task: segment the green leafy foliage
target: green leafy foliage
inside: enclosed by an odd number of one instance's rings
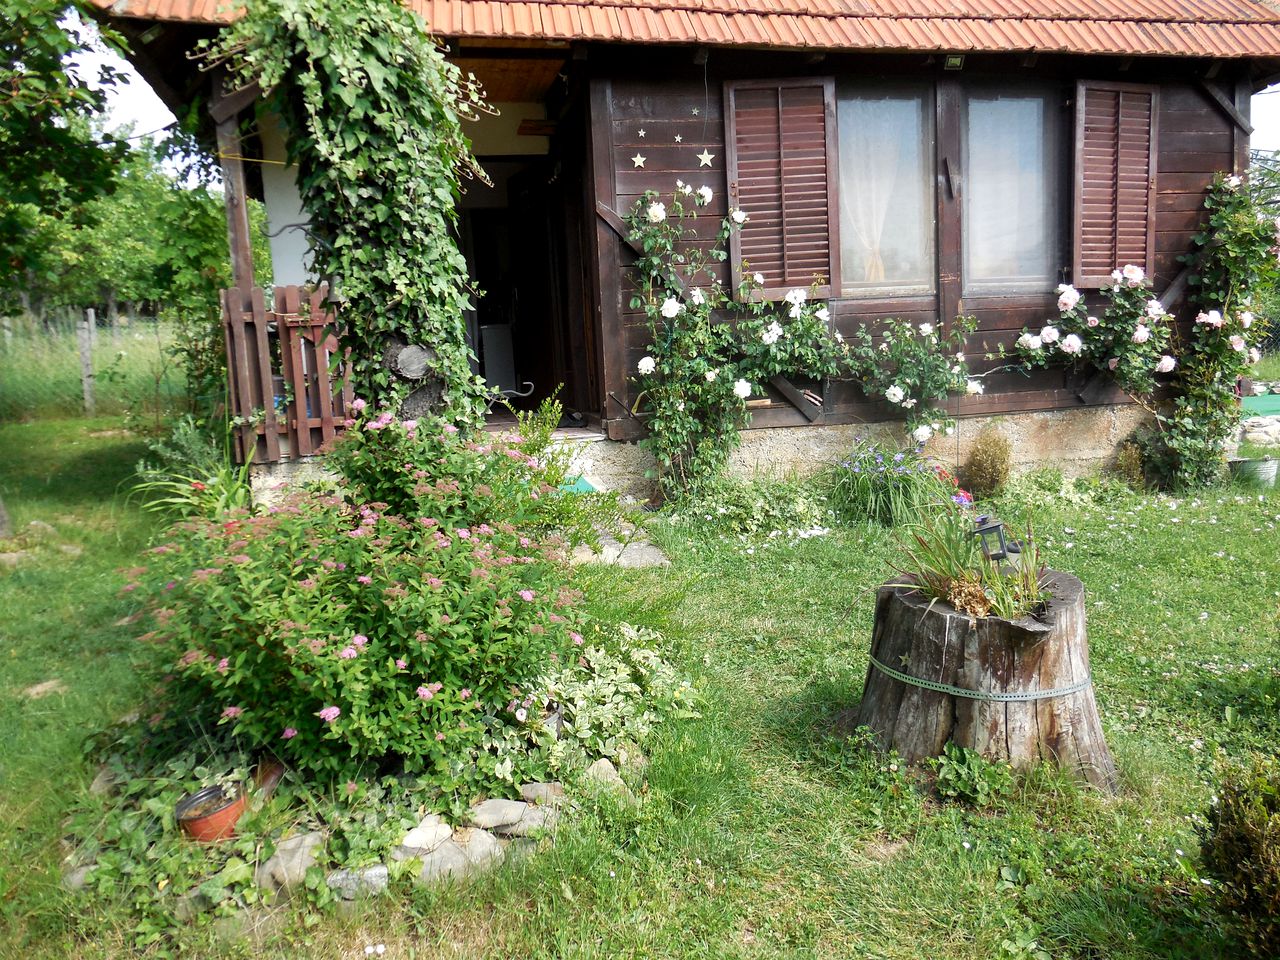
[[[1261,957],[1280,957],[1280,759],[1255,756],[1251,764],[1232,766],[1225,770],[1217,801],[1206,812],[1203,854],[1206,870],[1223,883],[1223,906],[1233,915],[1254,955]]]
[[[980,753],[948,741],[941,756],[931,761],[937,776],[937,790],[940,796],[981,808],[992,807],[1005,800],[1011,794],[1014,780],[1012,768],[1005,762],[988,760]]]
[[[448,61],[421,18],[396,0],[266,0],[249,6],[247,13],[205,47],[207,61],[226,63],[239,83],[258,82],[287,125],[290,160],[297,165],[297,185],[314,234],[313,268],[316,275],[337,278],[344,299],[342,341],[351,348],[357,392],[379,408],[395,405],[404,389],[380,362],[389,338],[430,345],[429,374],[439,395],[436,411],[453,422],[477,423],[482,411],[482,382],[471,373],[463,316],[474,295],[455,233],[460,176],[484,176],[472,157],[461,123],[485,109],[479,84]]]
[[[955,497],[966,503],[970,496],[959,488],[951,474],[923,454],[921,446],[901,452],[881,447],[871,441],[859,441],[854,447],[850,455],[828,471],[824,479],[829,485],[829,502],[835,517],[846,524],[873,523],[891,527],[912,523]]]
[[[759,478],[749,482],[727,477],[720,477],[703,487],[697,495],[692,495],[671,506],[667,514],[674,522],[697,530],[701,535],[713,530],[725,535],[737,535],[751,539],[766,535],[775,536],[788,532],[812,529],[829,519],[821,483],[810,480],[786,480]]]

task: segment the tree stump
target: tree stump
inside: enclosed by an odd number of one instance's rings
[[[885,585],[878,590],[871,658],[857,721],[871,730],[882,749],[892,749],[909,762],[940,755],[948,740],[1023,770],[1039,760],[1051,760],[1102,789],[1116,790],[1116,769],[1103,735],[1090,677],[1083,584],[1076,577],[1050,570],[1047,575],[1051,598],[1042,617],[1014,622],[994,617],[974,619],[944,603],[930,600],[909,587]]]

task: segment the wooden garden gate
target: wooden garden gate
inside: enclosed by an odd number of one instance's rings
[[[231,409],[236,425],[236,454],[238,462],[272,463],[314,455],[340,432],[351,408],[350,361],[344,359],[339,377],[334,376],[338,346],[333,308],[327,299],[327,283],[312,289],[295,286],[274,287],[271,309],[267,308],[264,288],[254,286],[246,296],[238,287],[222,291],[222,307],[227,356]]]

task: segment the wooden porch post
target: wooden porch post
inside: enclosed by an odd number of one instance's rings
[[[239,128],[240,111],[255,100],[258,92],[256,86],[233,91],[228,90],[226,74],[221,72],[215,78],[209,111],[216,124],[216,142],[224,180],[224,192],[233,286],[240,291],[241,309],[251,309],[250,293],[254,286],[254,278],[246,182]]]

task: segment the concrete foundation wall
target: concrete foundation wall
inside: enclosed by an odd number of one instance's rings
[[[977,438],[987,429],[1003,434],[1012,442],[1015,472],[1023,472],[1044,467],[1058,468],[1070,477],[1099,471],[1110,464],[1119,445],[1149,416],[1134,404],[1015,414],[1004,416],[961,419],[953,436],[938,436],[925,447],[928,454],[955,467],[964,465]],[[900,422],[744,430],[741,445],[731,458],[730,474],[741,479],[803,477],[814,473],[844,457],[859,438],[899,446],[908,445]],[[574,468],[598,489],[614,490],[642,500],[650,498],[656,490],[656,462],[646,449],[636,444],[576,436],[555,441],[573,450]],[[269,504],[277,501],[290,486],[332,477],[317,459],[254,468],[252,479],[255,501]]]

